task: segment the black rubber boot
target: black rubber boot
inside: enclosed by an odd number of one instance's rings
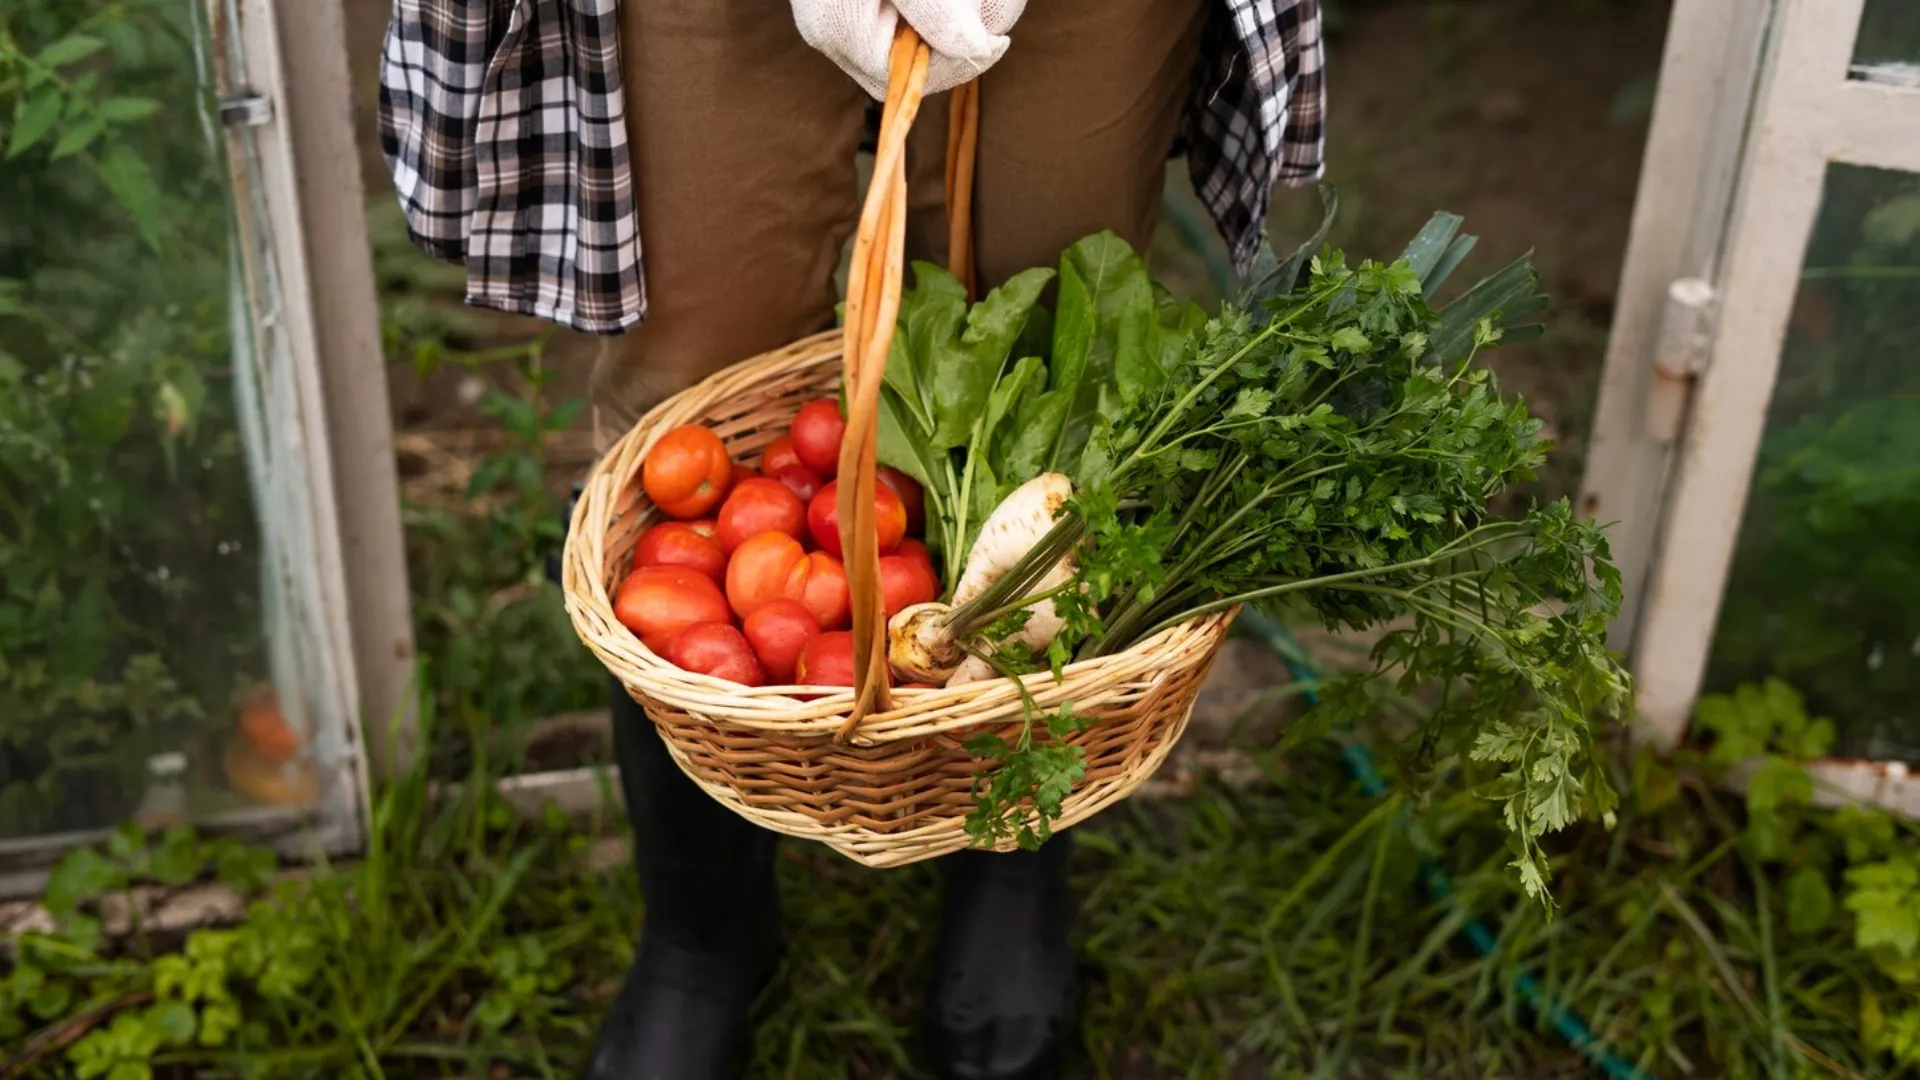
[[[774,876],[775,835],[749,823],[702,793],[670,759],[653,724],[616,684],[613,717],[616,759],[621,769],[621,786],[634,832],[635,860],[647,906],[636,959],[604,1023],[583,1080],[721,1080],[739,1075],[750,1032],[748,1013],[773,970],[780,951],[778,891]]]
[[[1072,841],[1062,832],[1036,852],[996,853],[964,851],[942,859],[945,882],[941,930],[935,953],[923,1032],[929,1068],[943,1080],[1028,1080],[1057,1074],[1075,1026],[1076,991],[1071,933],[1075,904],[1066,882]]]

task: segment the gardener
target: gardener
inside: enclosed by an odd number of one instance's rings
[[[1050,0],[1023,17],[1024,0],[533,0],[396,0],[382,68],[381,135],[414,241],[468,270],[468,301],[606,336],[593,379],[594,422],[603,447],[658,401],[720,368],[832,325],[835,268],[859,211],[853,165],[884,87],[896,20],[910,24],[931,47],[930,95],[983,75],[975,203],[976,263],[983,288],[1053,259],[1075,239],[1108,228],[1145,251],[1154,229],[1168,156],[1183,144],[1195,184],[1243,270],[1254,255],[1272,189],[1315,181],[1322,167],[1319,0]],[[779,943],[773,838],[704,796],[670,760],[650,721],[615,684],[614,740],[647,908],[637,961],[608,1018],[586,1075],[609,1080],[701,1080],[737,1071],[748,1034],[748,1006],[773,969]],[[935,1072],[950,1077],[1027,1077],[1052,1069],[1071,1031],[1072,973],[1066,835],[1031,854],[958,853],[945,859],[945,907],[926,1016],[926,1053]],[[933,98],[919,114],[910,146],[909,256],[944,262],[945,99]]]

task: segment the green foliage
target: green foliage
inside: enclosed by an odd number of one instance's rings
[[[1718,766],[1731,766],[1776,749],[1785,757],[1798,762],[1823,758],[1833,746],[1834,726],[1831,720],[1808,717],[1803,695],[1781,679],[1770,679],[1761,684],[1740,686],[1731,694],[1703,696],[1695,705],[1696,728],[1713,736],[1708,762]]]
[[[575,978],[573,966],[565,956],[555,957],[541,936],[522,935],[505,939],[488,952],[485,966],[494,986],[475,1008],[474,1021],[491,1032],[504,1031],[516,1023],[534,1027],[556,1013],[565,1013],[570,1002],[563,992],[570,988]]]
[[[546,560],[558,553],[564,530],[563,506],[548,485],[545,439],[574,425],[581,402],[547,403],[554,370],[543,362],[543,342],[515,349],[510,367],[517,391],[491,385],[479,405],[503,439],[472,473],[463,504],[454,507],[404,506],[417,648],[434,664],[436,701],[448,740],[438,750],[442,767],[459,775],[466,759],[488,735],[521,723],[591,706],[605,699],[603,670],[578,643],[560,593],[545,579]],[[493,354],[471,355],[449,350],[435,352],[433,364],[451,360],[477,370],[497,364]]]
[[[1012,838],[1024,849],[1036,849],[1052,836],[1052,822],[1060,816],[1064,800],[1085,775],[1084,753],[1079,747],[1064,745],[1064,738],[1088,726],[1089,720],[1065,705],[1043,719],[1044,737],[1036,737],[1032,708],[1028,709],[1019,730],[1011,741],[989,732],[973,736],[966,744],[968,751],[995,765],[975,781],[975,805],[966,822],[966,832],[975,843],[987,848],[1003,839]]]
[[[1802,695],[1782,680],[1771,679],[1762,684],[1741,686],[1728,695],[1704,695],[1695,706],[1695,729],[1713,736],[1706,764],[1718,770],[1746,767],[1745,785],[1748,817],[1748,841],[1756,857],[1778,859],[1790,854],[1791,808],[1807,806],[1814,798],[1813,784],[1801,764],[1822,757],[1831,749],[1835,730],[1831,720],[1808,717]]]
[[[229,382],[225,198],[219,154],[201,135],[187,4],[121,0],[113,3],[12,5],[0,14],[1,204],[10,208],[0,235],[0,716],[0,832],[8,835],[107,825],[128,811],[141,790],[145,755],[189,743],[226,715],[232,693],[259,668],[256,536]]]
[[[1838,724],[1836,751],[1851,756],[1920,760],[1920,735],[1910,704],[1920,685],[1920,619],[1910,601],[1920,590],[1920,418],[1920,379],[1912,360],[1920,306],[1920,179],[1904,173],[1837,165],[1831,170],[1808,255],[1715,637],[1709,685],[1720,688],[1774,676],[1789,680]]]
[[[161,194],[135,126],[162,111],[162,102],[151,95],[154,83],[140,77],[179,55],[153,57],[155,51],[179,48],[180,41],[148,38],[154,30],[179,29],[162,25],[168,14],[162,4],[131,0],[86,11],[41,7],[19,13],[0,38],[0,106],[9,107],[12,117],[4,157],[11,162],[31,155],[50,163],[72,158],[112,197],[151,250],[161,248]]]
[[[1311,741],[1284,755],[1254,751],[1267,781],[1233,792],[1205,782],[1190,800],[1127,804],[1077,829],[1088,1071],[1219,1080],[1239,1075],[1570,1076],[1582,1073],[1577,1054],[1524,1006],[1514,980],[1529,977],[1549,1002],[1571,1006],[1645,1076],[1920,1076],[1920,1022],[1912,944],[1920,918],[1917,829],[1872,809],[1783,804],[1795,857],[1777,864],[1750,857],[1753,817],[1718,789],[1726,774],[1701,751],[1613,763],[1622,799],[1615,828],[1572,827],[1550,860],[1562,906],[1550,914],[1526,899],[1480,796],[1492,774],[1468,762],[1422,803],[1363,794],[1331,741]],[[554,1078],[575,1075],[623,966],[642,910],[629,871],[601,872],[585,862],[590,836],[557,816],[522,823],[480,781],[436,802],[422,773],[381,792],[366,857],[266,884],[264,854],[179,830],[144,840],[132,832],[68,857],[56,875],[57,929],[14,935],[0,962],[0,1047],[30,1055],[20,1080],[238,1075],[264,1080],[503,1075]],[[791,950],[761,1005],[747,1074],[807,1078],[913,1075],[910,1049],[938,907],[938,876],[925,867],[868,872],[812,845],[789,845],[780,866]],[[255,897],[238,923],[175,935],[103,936],[113,900],[144,880],[186,881],[212,872]],[[1490,957],[1451,946],[1469,913],[1497,926]],[[1455,880],[1447,898],[1424,890],[1420,853],[1437,851]],[[1394,737],[1365,723],[1352,736],[1383,749]],[[1760,752],[1790,759],[1792,737],[1759,741]]]
[[[1911,852],[1903,857],[1851,867],[1846,874],[1849,890],[1844,906],[1856,917],[1856,944],[1863,949],[1886,951],[1889,960],[1901,965],[1899,970],[1908,971],[1906,962],[1912,960],[1920,949],[1920,863]]]
[[[1084,238],[1061,254],[1058,299],[1052,312],[1038,302],[1057,274],[1051,269],[1031,269],[1015,276],[975,305],[968,305],[964,288],[947,271],[929,264],[915,264],[915,286],[904,293],[881,401],[877,457],[913,476],[927,489],[929,548],[945,558],[950,591],[985,518],[1011,490],[1045,470],[1072,470],[1098,418],[1109,417],[1162,380],[1164,367],[1203,320],[1197,307],[1178,302],[1148,278],[1142,258],[1117,236],[1107,231]]]
[[[1385,629],[1370,669],[1330,689],[1317,709],[1316,725],[1352,724],[1375,709],[1370,680],[1391,679],[1403,694],[1427,684],[1441,689],[1418,740],[1428,755],[1462,749],[1503,769],[1492,790],[1514,839],[1514,865],[1531,894],[1546,895],[1542,836],[1612,811],[1614,795],[1591,749],[1590,721],[1624,714],[1631,684],[1604,641],[1622,597],[1604,533],[1559,503],[1508,521],[1489,517],[1490,500],[1531,477],[1548,450],[1524,404],[1506,401],[1475,355],[1508,336],[1527,337],[1544,305],[1525,259],[1472,286],[1438,311],[1427,301],[1474,244],[1451,215],[1438,215],[1395,262],[1348,266],[1341,253],[1325,248],[1298,272],[1278,264],[1259,278],[1278,293],[1251,310],[1230,309],[1202,324],[1160,304],[1142,269],[1117,240],[1087,239],[1063,258],[1049,376],[1098,370],[1084,411],[1069,410],[1058,440],[1073,450],[1050,464],[1072,470],[1076,491],[1069,514],[999,581],[953,616],[962,637],[1025,591],[1068,550],[1078,560],[1073,584],[1052,601],[1066,625],[1052,643],[1053,663],[1119,652],[1182,620],[1248,603],[1299,606],[1332,628]],[[985,818],[1000,816],[1000,773],[1033,773],[1019,751],[1003,759],[979,796]],[[1013,411],[1044,412],[1030,383]]]
[[[1907,692],[1920,684],[1920,661],[1909,647],[1920,626],[1901,598],[1920,595],[1920,569],[1911,554],[1920,548],[1920,412],[1913,397],[1891,396],[1818,412],[1767,437],[1757,467],[1755,499],[1763,510],[1743,530],[1716,642],[1713,678],[1720,682],[1772,671],[1803,686],[1826,708],[1863,726],[1877,716],[1900,715]],[[1855,738],[1854,752],[1873,750]],[[1895,753],[1907,739],[1895,732]]]
[[[391,1075],[437,1061],[465,1063],[460,1075],[488,1075],[493,1062],[549,1077],[558,1075],[537,1040],[582,1046],[600,1005],[581,985],[613,978],[627,960],[638,904],[628,877],[603,880],[582,865],[589,838],[559,814],[523,823],[491,792],[485,773],[473,773],[466,798],[432,800],[424,770],[382,791],[376,803],[369,849],[357,862],[272,880],[273,853],[176,829],[151,839],[124,828],[103,848],[75,850],[56,868],[45,901],[57,928],[15,934],[0,967],[0,1071],[37,1080],[150,1080],[216,1073],[270,1080],[314,1080]],[[186,883],[211,876],[251,898],[239,922],[170,935],[150,934],[136,922],[127,934],[110,938],[102,930],[137,885]]]
[[[73,1078],[119,1080],[150,1080],[159,1055],[195,1047],[212,1051],[228,1046],[237,1036],[246,999],[291,1002],[318,974],[312,931],[261,905],[241,928],[193,930],[176,952],[159,952],[137,925],[128,953],[107,943],[98,914],[103,899],[127,896],[135,884],[182,885],[210,874],[230,887],[255,895],[264,889],[275,865],[272,853],[224,840],[202,840],[187,828],[175,828],[151,840],[131,827],[118,830],[104,849],[79,849],[69,854],[53,872],[42,902],[60,923],[53,932],[31,931],[15,936],[10,969],[0,981],[0,1043],[31,1049],[70,1015],[109,1015],[64,1050]]]
[[[1703,696],[1695,707],[1695,728],[1712,736],[1699,762],[1709,779],[1738,777],[1745,791],[1745,821],[1736,839],[1756,877],[1769,872],[1760,868],[1775,864],[1785,876],[1783,906],[1788,934],[1831,941],[1835,933],[1845,934],[1850,957],[1869,963],[1878,978],[1910,994],[1920,983],[1920,849],[1912,825],[1874,808],[1844,802],[1836,811],[1815,810],[1817,787],[1804,765],[1827,755],[1834,740],[1834,723],[1808,715],[1802,693],[1780,679],[1740,686],[1728,694]],[[1859,1025],[1866,1047],[1906,1067],[1920,1067],[1920,1006],[1884,1001],[1881,988],[1866,986],[1859,995]]]
[[[442,719],[431,755],[443,776],[461,776],[490,744],[513,756],[512,739],[525,723],[605,703],[604,671],[578,641],[560,594],[544,578],[549,559],[558,555],[565,513],[547,443],[577,423],[583,402],[557,399],[553,391],[557,369],[546,357],[551,331],[531,340],[500,340],[499,328],[460,303],[466,277],[462,268],[430,259],[409,241],[396,203],[381,197],[368,208],[386,359],[438,394],[446,391],[434,378],[448,368],[485,383],[476,407],[495,442],[474,469],[463,493],[402,495],[416,648],[430,665],[437,713]]]

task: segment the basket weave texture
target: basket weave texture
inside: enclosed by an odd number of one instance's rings
[[[1085,773],[1051,824],[1070,827],[1130,794],[1162,764],[1187,724],[1198,690],[1231,622],[1232,612],[1192,619],[1111,655],[1024,677],[1024,688],[1004,678],[937,690],[887,689],[883,663],[860,664],[858,690],[744,686],[680,669],[656,655],[616,618],[612,601],[641,532],[661,518],[638,483],[645,455],[662,434],[685,423],[714,429],[736,461],[755,460],[805,403],[849,388],[849,427],[841,464],[843,544],[855,609],[855,656],[879,656],[886,628],[878,620],[878,557],[871,540],[856,543],[854,501],[872,505],[873,409],[899,295],[900,232],[906,196],[897,152],[916,108],[926,63],[922,46],[916,63],[895,63],[901,72],[890,95],[875,185],[855,248],[855,273],[875,285],[849,294],[849,330],[821,334],[734,365],[654,408],[592,467],[575,510],[564,555],[563,584],[569,613],[580,637],[653,720],[678,765],[710,795],[750,820],[779,833],[819,841],[868,866],[898,866],[965,848],[976,779],[994,763],[975,757],[963,745],[982,731],[1017,738],[1032,708],[1034,739],[1048,739],[1038,717],[1067,704],[1092,723],[1065,738],[1084,752]],[[968,170],[950,168],[950,184],[966,190]],[[903,37],[894,58],[904,61],[918,43]]]
[[[973,778],[989,765],[963,748],[964,741],[984,730],[1012,738],[1022,726],[1024,702],[1006,678],[936,690],[894,690],[891,710],[866,716],[847,742],[836,737],[853,707],[854,691],[790,687],[747,687],[680,669],[657,656],[615,618],[611,596],[629,569],[637,536],[662,517],[641,492],[638,478],[645,455],[659,435],[683,423],[704,423],[721,436],[736,460],[751,460],[788,426],[802,404],[838,390],[841,337],[837,332],[816,336],[729,368],[653,410],[595,465],[577,506],[566,551],[563,577],[569,614],[583,640],[653,719],[677,764],[709,794],[749,819],[780,833],[820,841],[867,865],[893,867],[966,847],[965,819],[971,810]],[[1068,666],[1057,683],[1049,672],[1026,676],[1025,686],[1043,712],[1066,703],[1095,722],[1066,739],[1085,752],[1086,776],[1068,797],[1054,828],[1068,827],[1125,797],[1158,769],[1184,729],[1202,681],[1231,621],[1223,613],[1183,623],[1118,654]]]

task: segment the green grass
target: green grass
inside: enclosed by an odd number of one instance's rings
[[[1240,791],[1207,785],[1190,800],[1126,804],[1077,831],[1084,1041],[1072,1077],[1550,1077],[1586,1075],[1581,1058],[1514,994],[1518,975],[1536,979],[1548,1001],[1573,1004],[1618,1052],[1656,1077],[1911,1076],[1866,1047],[1913,1013],[1886,951],[1860,948],[1861,921],[1832,902],[1812,920],[1793,871],[1812,865],[1838,890],[1845,866],[1914,853],[1913,837],[1887,820],[1788,807],[1765,817],[1788,838],[1764,861],[1746,807],[1710,788],[1704,764],[1640,761],[1619,776],[1628,798],[1615,830],[1587,829],[1557,845],[1554,912],[1519,897],[1497,824],[1461,777],[1376,800],[1360,793],[1332,745],[1261,755],[1268,781]],[[172,1000],[187,1007],[187,1044],[152,1048],[157,1077],[567,1077],[577,1066],[628,959],[643,902],[627,869],[590,857],[620,843],[614,822],[522,821],[479,785],[466,798],[434,803],[423,775],[382,791],[365,858],[280,884],[240,926],[173,941],[92,946],[80,901],[63,936],[19,942],[26,962],[0,983],[0,1046],[33,1046],[93,1002],[119,1006],[88,1021],[85,1037],[113,1046],[116,1015],[151,1026]],[[913,1031],[938,901],[931,869],[863,870],[814,845],[791,842],[780,856],[789,956],[760,1004],[751,1077],[913,1077]],[[67,1007],[7,1035],[26,1007],[7,996],[24,966],[69,989]],[[1427,897],[1406,826],[1410,814],[1435,841],[1458,889],[1452,902]],[[197,998],[162,989],[160,1005],[141,1001],[166,965],[188,956],[215,989]],[[1459,935],[1472,916],[1486,920],[1498,943],[1483,959]],[[72,1057],[50,1052],[19,1076],[73,1078]],[[223,1008],[241,1021],[218,1047],[192,1045]],[[1863,1015],[1884,1013],[1877,1035],[1861,1036]],[[95,888],[118,888],[95,868]]]
[[[1891,1075],[1861,1044],[1858,1021],[1863,993],[1897,993],[1839,914],[1790,934],[1781,883],[1803,858],[1762,865],[1751,853],[1742,807],[1708,788],[1702,772],[1643,761],[1618,828],[1586,830],[1561,847],[1554,913],[1519,897],[1496,825],[1472,793],[1447,784],[1418,813],[1457,880],[1455,903],[1425,896],[1401,812],[1413,805],[1401,794],[1380,802],[1359,794],[1336,754],[1327,746],[1267,763],[1275,783],[1239,793],[1211,787],[1187,802],[1124,805],[1082,831],[1076,879],[1086,904],[1081,936],[1086,1000],[1085,1049],[1074,1075],[1141,1077],[1340,1076],[1577,1076],[1583,1062],[1512,990],[1522,973],[1538,981],[1548,1001],[1573,1005],[1625,1057],[1656,1076]],[[859,872],[818,851],[790,850],[786,884],[795,951],[759,1035],[756,1076],[903,1076],[934,898],[929,874]],[[1459,933],[1474,914],[1492,926],[1498,947],[1485,959],[1463,946]]]

